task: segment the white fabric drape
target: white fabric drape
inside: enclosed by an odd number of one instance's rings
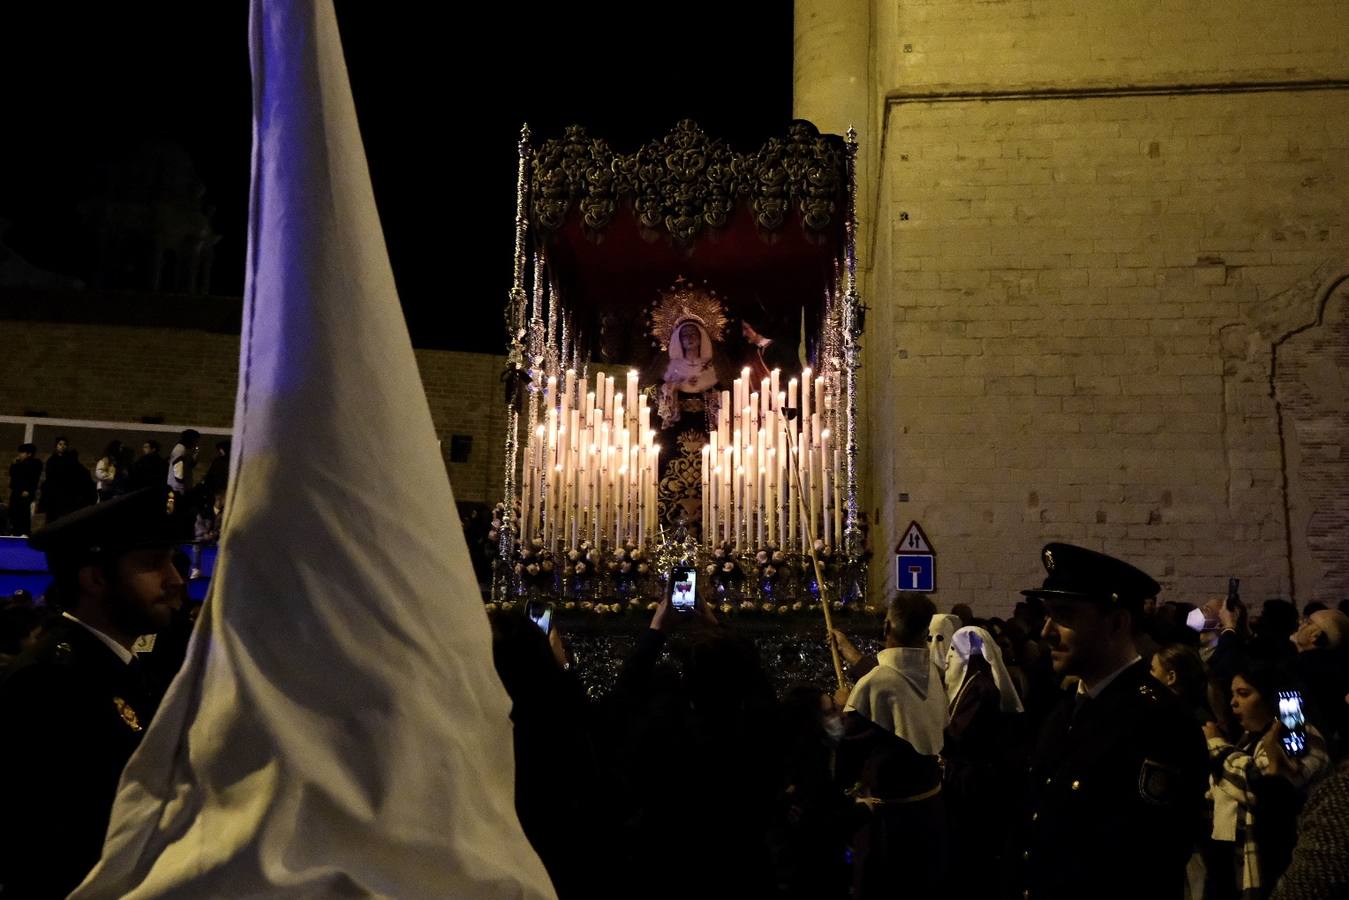
[[[946,687],[953,709],[957,697],[964,682],[970,657],[978,652],[990,665],[994,682],[1000,693],[1002,711],[1009,713],[1023,712],[1023,706],[1014,684],[1003,660],[1000,648],[986,629],[976,626],[965,626],[956,631],[951,640],[946,671]]]
[[[102,859],[75,898],[384,897],[544,898],[554,893],[516,818],[509,700],[493,670],[489,632],[390,269],[371,189],[331,0],[254,0],[249,21],[255,107],[247,280],[230,483],[219,564],[185,663],[121,780]]]
[[[945,672],[947,665],[947,655],[952,637],[962,624],[962,620],[957,616],[950,614],[934,614],[929,625],[929,649],[933,661],[940,671]]]

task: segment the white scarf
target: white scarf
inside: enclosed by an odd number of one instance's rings
[[[963,688],[970,658],[977,650],[990,665],[994,682],[998,688],[1001,699],[1000,707],[1003,712],[1018,713],[1025,711],[1001,655],[1001,650],[992,637],[985,629],[975,626],[961,627],[953,636],[947,658],[946,686],[952,712]]]

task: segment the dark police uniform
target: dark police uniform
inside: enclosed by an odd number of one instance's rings
[[[1106,898],[1164,900],[1183,897],[1186,864],[1203,830],[1207,757],[1202,731],[1180,701],[1150,676],[1148,662],[1140,659],[1121,672],[1093,700],[1068,691],[1049,715],[1031,757],[1028,775],[1028,809],[1015,853],[1020,875],[1014,896],[1026,898]],[[1069,545],[1051,544],[1043,552],[1049,576],[1042,590],[1023,592],[1061,602],[1073,599],[1134,605],[1161,588],[1148,576],[1119,560]]]
[[[120,774],[153,716],[157,692],[147,683],[138,660],[129,665],[84,625],[65,617],[48,629],[37,645],[21,656],[0,683],[0,796],[4,797],[0,821],[0,899],[65,897],[81,881],[100,856]],[[91,553],[112,557],[133,547],[163,545],[174,537],[159,489],[151,489],[148,496],[133,494],[82,510],[32,536],[33,546],[47,551],[53,571],[88,561]]]

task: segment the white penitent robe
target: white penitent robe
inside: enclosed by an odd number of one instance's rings
[[[877,666],[861,678],[851,692],[845,709],[857,712],[879,726],[908,741],[922,755],[938,755],[943,748],[947,711],[947,700],[940,675],[927,648],[886,648],[877,654]]]
[[[254,0],[250,19],[254,101],[254,138],[247,281],[230,485],[218,568],[183,668],[122,777],[101,861],[74,898],[243,897],[543,898],[554,896],[548,877],[516,821],[509,700],[493,669],[490,636],[391,273],[373,198],[331,0]]]

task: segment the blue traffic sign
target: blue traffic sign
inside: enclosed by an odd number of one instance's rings
[[[897,555],[897,585],[899,590],[922,592],[931,592],[935,590],[935,557],[929,554]]]

